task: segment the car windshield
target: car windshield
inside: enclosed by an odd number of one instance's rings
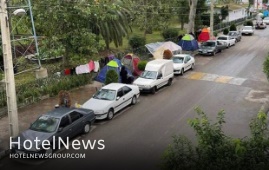
[[[57,118],[46,115],[43,115],[37,119],[30,127],[30,129],[35,131],[42,132],[49,132],[47,133],[53,132],[55,131],[58,125],[59,121],[59,119]]]
[[[205,42],[201,45],[204,46],[214,47],[215,46],[215,42]]]
[[[266,17],[262,20],[269,20],[269,17]]]
[[[173,62],[176,63],[183,63],[184,59],[184,57],[173,57]]]
[[[218,40],[227,40],[227,37],[218,37]]]
[[[109,100],[111,101],[115,99],[116,93],[116,91],[114,90],[106,89],[102,89],[98,91],[93,97],[94,99]]]
[[[149,71],[145,70],[140,76],[141,78],[150,79],[156,79],[157,73],[157,71]]]

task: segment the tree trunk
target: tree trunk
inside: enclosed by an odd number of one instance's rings
[[[196,12],[197,4],[198,0],[190,0],[190,6],[189,21],[187,31],[187,33],[194,33],[194,29],[195,23]]]

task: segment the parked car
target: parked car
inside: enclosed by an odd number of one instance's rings
[[[206,55],[214,55],[219,52],[220,52],[225,49],[226,49],[227,45],[222,42],[221,42],[214,40],[209,40],[207,41],[202,43],[198,51],[199,54]]]
[[[146,64],[146,65],[144,73],[143,71],[139,78],[136,79],[133,83],[133,84],[138,86],[140,91],[149,91],[153,93],[153,94],[160,88],[166,85],[170,86],[172,83],[174,77],[173,62],[172,60],[162,59],[157,59],[150,61]]]
[[[253,35],[254,34],[254,30],[252,26],[244,26],[241,32],[243,36],[244,35]]]
[[[265,29],[267,27],[265,23],[261,21],[262,22],[257,22],[255,25],[255,29]]]
[[[242,36],[241,37],[241,32],[237,31],[229,31],[228,36],[230,36],[233,40],[234,38],[236,42],[242,41],[241,40]]]
[[[226,44],[226,48],[228,48],[234,45],[235,45],[235,39],[234,39],[231,37],[227,35],[220,35],[222,36],[218,36],[216,40],[225,44]]]
[[[183,75],[185,71],[189,70],[190,69],[194,69],[195,64],[195,60],[194,57],[193,57],[188,54],[177,54],[172,57],[173,62],[174,74],[179,74]]]
[[[95,120],[95,116],[93,110],[86,109],[80,108],[75,108],[59,107],[40,116],[35,122],[31,124],[30,128],[20,133],[18,137],[15,138],[11,141],[13,142],[11,152],[14,153],[53,153],[53,145],[58,146],[57,142],[60,138],[63,140],[67,140],[67,137],[72,138],[81,133],[86,133],[90,132],[91,126]],[[37,146],[35,141],[36,137],[42,144],[42,141],[50,141],[50,145],[49,149],[43,148],[41,146]],[[23,147],[23,144],[26,140],[30,140],[32,142],[32,146],[30,149]],[[19,145],[13,143],[17,143],[18,141]],[[57,144],[53,144],[54,141]],[[55,139],[53,142],[53,137]]]
[[[269,25],[269,17],[265,17],[263,20],[263,24],[264,23],[268,25]]]
[[[98,120],[105,119],[111,120],[114,116],[114,114],[131,104],[134,105],[137,103],[137,99],[139,98],[140,92],[138,86],[126,84],[118,83],[112,83],[103,87],[93,95],[94,96],[84,103],[84,104],[80,107],[94,110],[94,114],[96,115],[96,119]]]

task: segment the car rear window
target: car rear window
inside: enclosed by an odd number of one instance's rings
[[[227,40],[227,37],[218,37],[218,40]]]

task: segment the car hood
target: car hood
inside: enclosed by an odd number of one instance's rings
[[[34,130],[29,129],[19,134],[19,136],[12,141],[15,142],[19,142],[21,150],[22,148],[23,150],[23,145],[24,141],[29,140],[30,140],[33,145],[31,150],[30,148],[30,151],[34,151],[38,150],[35,148],[37,148],[36,144],[38,144],[33,140],[40,140],[40,145],[42,141],[47,140],[51,140],[54,134],[55,134],[54,132],[50,133],[34,131]],[[25,144],[28,148],[30,143],[29,144],[29,142],[26,142]]]
[[[157,80],[153,79],[147,79],[139,77],[139,78],[136,79],[133,84],[140,85],[150,85],[155,81]]]
[[[91,98],[82,105],[82,108],[85,108],[94,110],[95,112],[98,111],[104,111],[105,108],[109,106],[109,105],[113,103],[113,101],[105,100]]]

